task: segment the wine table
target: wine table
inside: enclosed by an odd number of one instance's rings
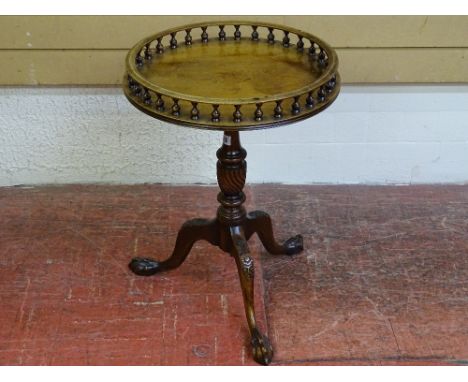
[[[267,251],[273,255],[293,255],[303,251],[303,240],[300,234],[279,243],[274,237],[271,218],[265,211],[254,211],[247,213],[243,205],[245,198],[243,191],[246,177],[246,151],[240,144],[239,131],[276,127],[312,117],[326,108],[338,97],[340,86],[337,54],[327,43],[308,33],[285,26],[267,23],[239,21],[218,21],[193,24],[167,30],[148,37],[137,43],[127,54],[123,89],[128,100],[141,111],[155,118],[179,125],[202,129],[224,131],[222,145],[217,152],[217,178],[219,187],[217,216],[212,220],[195,218],[184,223],[178,233],[173,252],[165,261],[158,261],[148,258],[133,258],[128,266],[137,275],[148,276],[180,266],[197,240],[205,240],[227,252],[234,258],[237,265],[251,339],[253,358],[260,364],[270,364],[274,351],[267,337],[256,326],[253,295],[254,263],[247,242],[255,232]]]

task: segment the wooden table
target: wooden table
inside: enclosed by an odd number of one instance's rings
[[[275,240],[270,216],[261,210],[247,213],[243,205],[246,196],[243,192],[246,176],[246,152],[240,144],[239,131],[274,127],[306,119],[322,111],[337,98],[340,86],[337,56],[333,49],[320,39],[308,33],[281,25],[240,21],[195,23],[171,29],[146,38],[137,43],[127,55],[124,91],[129,101],[140,110],[155,118],[176,124],[195,128],[224,131],[222,145],[217,152],[217,179],[221,191],[218,195],[219,206],[216,217],[212,220],[195,219],[185,222],[179,231],[172,255],[162,262],[147,258],[133,258],[128,266],[134,273],[146,276],[176,268],[182,264],[196,240],[205,240],[217,246],[234,257],[238,269],[250,333],[254,359],[261,364],[270,364],[274,352],[267,337],[260,332],[256,324],[253,293],[254,264],[246,241],[256,232],[268,253],[279,255],[292,255],[303,251],[303,240],[300,234],[280,243]]]

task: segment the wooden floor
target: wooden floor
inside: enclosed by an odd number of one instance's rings
[[[215,217],[217,187],[142,186],[73,186],[0,189],[0,365],[253,365],[239,282],[234,261],[230,256],[204,242],[196,244],[186,262],[177,270],[147,278],[134,276],[126,267],[132,256],[152,256],[162,260],[171,252],[179,226],[187,219],[195,217]],[[247,209],[265,209],[273,218],[278,239],[284,239],[299,232],[304,235],[305,252],[293,257],[268,255],[255,237],[249,242],[256,262],[256,306],[260,326],[268,332],[275,350],[274,364],[295,365],[468,364],[468,186],[420,186],[402,187],[257,185],[247,188]]]

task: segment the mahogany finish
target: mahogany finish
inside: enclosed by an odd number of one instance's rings
[[[148,276],[180,266],[187,257],[194,243],[199,240],[204,240],[220,248],[234,257],[237,266],[244,299],[245,311],[249,327],[254,358],[259,364],[267,365],[272,361],[273,350],[268,339],[257,327],[255,316],[253,292],[254,284],[254,263],[249,250],[247,241],[256,232],[268,252],[280,255],[292,255],[303,251],[303,240],[301,235],[297,235],[280,244],[274,238],[271,219],[267,213],[260,211],[255,211],[248,214],[243,206],[245,195],[243,191],[246,177],[247,165],[245,160],[246,150],[241,146],[238,132],[225,132],[222,147],[218,150],[217,175],[218,183],[221,190],[218,196],[219,206],[216,218],[212,220],[200,219],[193,219],[186,222],[179,231],[172,255],[167,259],[161,262],[148,258],[133,258],[129,264],[130,269],[137,275]]]

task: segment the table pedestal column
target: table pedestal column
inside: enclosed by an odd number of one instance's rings
[[[216,218],[211,220],[203,219],[192,219],[183,224],[178,234],[172,255],[164,261],[158,261],[148,258],[133,258],[129,265],[130,269],[136,274],[146,276],[152,275],[158,272],[176,268],[183,263],[194,243],[199,240],[205,240],[217,246],[234,257],[238,270],[243,296],[246,315],[250,333],[254,359],[259,363],[266,365],[270,363],[273,355],[273,350],[267,337],[261,333],[256,324],[254,305],[254,263],[249,250],[247,241],[256,232],[267,251],[272,254],[292,255],[301,252],[303,248],[303,240],[301,235],[297,235],[280,244],[274,238],[271,219],[267,213],[260,211],[254,211],[247,214],[243,205],[245,198],[243,188],[245,183],[247,166],[245,161],[246,151],[241,147],[238,131],[224,133],[223,145],[217,152],[217,179],[221,191],[218,195],[219,206]]]

